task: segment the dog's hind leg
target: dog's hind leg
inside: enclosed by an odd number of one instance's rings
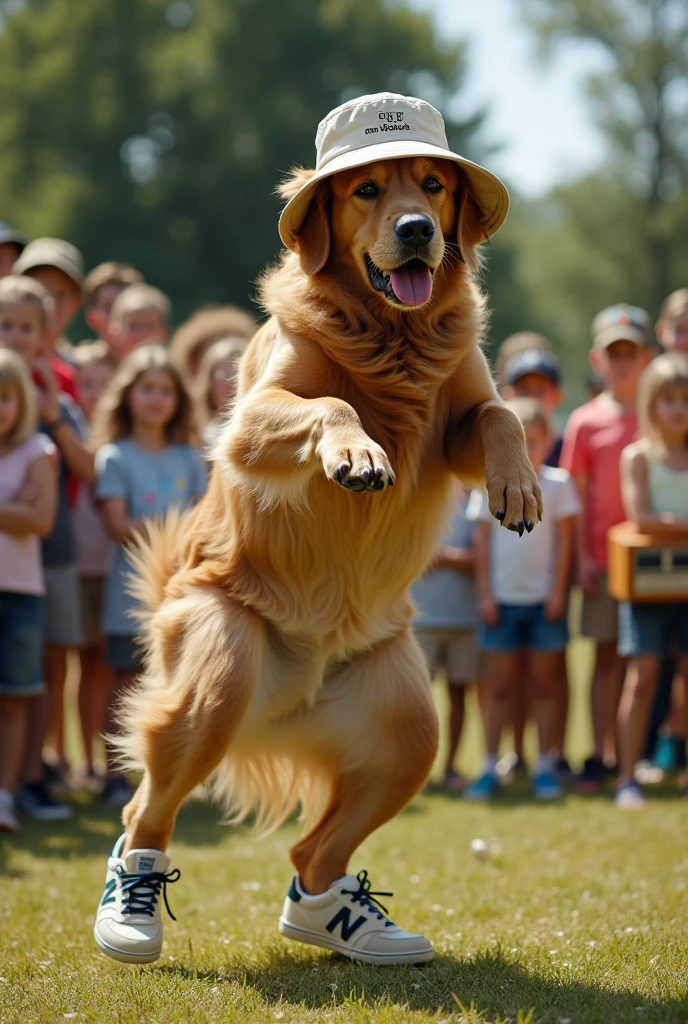
[[[141,784],[122,814],[127,834],[125,850],[147,848],[165,850],[170,839],[179,807],[192,790],[202,783],[221,761],[249,703],[257,679],[263,629],[259,617],[218,592],[199,588],[190,596],[160,607],[152,625],[153,640],[148,670],[142,684],[125,699],[122,715],[125,733],[121,746],[145,767]]]
[[[346,874],[350,855],[369,834],[396,815],[422,786],[432,766],[437,747],[438,728],[426,663],[410,630],[406,630],[335,670],[325,681],[321,697],[299,725],[299,742],[314,747],[311,754],[331,773],[332,785],[329,803],[320,821],[291,851],[292,860],[307,891],[314,894],[325,891],[332,882]]]

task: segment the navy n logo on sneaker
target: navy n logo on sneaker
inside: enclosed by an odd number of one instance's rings
[[[326,930],[332,934],[339,923],[341,926],[340,933],[343,940],[347,942],[360,926],[366,922],[366,917],[361,914],[351,925],[351,913],[350,909],[346,907],[342,907],[326,926]]]
[[[110,903],[116,902],[116,897],[112,895],[117,886],[117,881],[114,878],[106,883],[104,893],[101,902],[101,906]]]

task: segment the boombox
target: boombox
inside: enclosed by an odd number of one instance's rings
[[[668,601],[688,601],[688,530],[679,532],[642,532],[633,523],[625,522],[611,528],[608,532],[608,579],[607,584],[609,592],[615,598],[636,603]]]

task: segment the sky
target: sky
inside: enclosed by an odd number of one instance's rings
[[[556,183],[573,179],[601,163],[604,158],[604,144],[595,127],[583,86],[586,74],[602,67],[603,57],[592,44],[572,43],[557,51],[555,59],[544,64],[537,54],[533,34],[521,21],[516,0],[409,0],[411,7],[431,13],[442,37],[469,40],[469,76],[461,96],[469,114],[477,107],[486,106],[489,112],[483,135],[489,142],[501,144],[501,149],[490,158],[490,167],[526,196],[536,197],[545,193]]]

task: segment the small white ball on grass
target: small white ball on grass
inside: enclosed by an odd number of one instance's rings
[[[490,849],[488,843],[482,839],[476,838],[471,841],[470,848],[473,855],[476,859],[483,860],[488,858],[490,854]]]

